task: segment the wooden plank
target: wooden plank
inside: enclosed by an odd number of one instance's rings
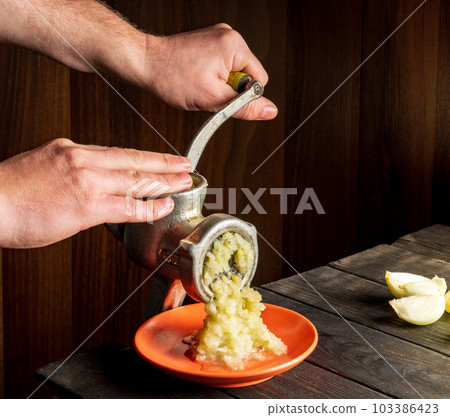
[[[399,248],[394,246],[384,245],[380,245],[373,248],[339,260],[330,263],[327,266],[385,285],[385,272],[407,272],[425,276],[431,278],[435,275],[448,279],[450,278],[450,263]]]
[[[351,275],[329,267],[321,267],[302,274],[268,284],[264,288],[301,302],[343,317],[354,322],[358,323],[444,354],[450,355],[450,346],[448,342],[448,332],[450,321],[450,314],[446,313],[437,322],[427,326],[416,326],[399,319],[387,302],[394,298],[385,284],[380,284]],[[446,279],[448,283],[450,287],[450,279]]]
[[[436,126],[437,61],[440,52],[439,31],[439,1],[428,1],[361,67],[361,101],[358,188],[357,200],[358,208],[358,248],[367,248],[382,242],[391,242],[408,232],[422,228],[431,224],[432,206],[432,194],[434,187],[434,157]],[[409,0],[394,2],[384,0],[363,2],[363,38],[362,59],[370,55],[420,4],[422,0]],[[448,188],[442,191],[448,193]]]
[[[3,277],[2,270],[2,251],[0,248],[0,398],[4,398],[4,334],[3,311],[3,296],[2,281]]]
[[[450,49],[450,2],[442,0],[437,4],[440,4],[439,37],[439,55],[437,61],[436,109],[436,117],[435,121],[436,131],[434,139],[435,146],[434,153],[433,194],[433,223],[442,223],[450,226],[450,158],[450,144],[448,128],[450,125],[450,113],[448,110],[448,104],[450,101],[450,82],[449,77],[450,57],[448,52]]]
[[[261,170],[277,170],[278,160],[283,151],[285,155],[285,177],[283,187],[297,189],[297,196],[288,196],[288,209],[284,219],[283,256],[299,270],[307,270],[356,251],[356,239],[358,152],[360,89],[360,73],[356,73],[303,125],[267,163]],[[299,2],[289,2],[287,26],[286,81],[286,110],[285,137],[279,139],[279,143],[297,129],[361,62],[362,2],[336,0],[330,1],[307,0]],[[322,215],[315,210],[304,211],[301,215],[295,213],[305,188],[313,188],[326,214]],[[262,234],[275,246],[271,234]],[[292,274],[286,266],[282,276]],[[265,145],[267,156],[274,149]]]
[[[450,262],[450,227],[443,225],[434,225],[416,232],[403,236],[393,243],[393,246],[438,259]]]
[[[50,377],[49,382],[77,397],[92,399],[109,399],[150,398],[172,399],[181,398],[232,398],[227,394],[217,389],[201,386],[166,375],[148,364],[140,358],[134,349],[116,343],[104,345],[86,352],[76,353]],[[55,371],[63,360],[46,365],[37,371],[38,375],[42,378],[47,378]]]
[[[3,296],[4,348],[5,396],[19,398],[28,396],[38,383],[33,371],[44,364],[70,353],[72,344],[72,304],[71,239],[41,249],[25,250],[3,250]],[[49,59],[20,48],[1,45],[0,50],[0,108],[8,110],[0,112],[0,160],[36,147],[51,139],[70,136],[69,69]]]
[[[381,398],[387,398],[378,392],[370,389],[309,363],[304,362],[293,369],[255,386],[218,390],[182,381],[160,372],[143,361],[134,350],[118,344],[109,344],[81,353],[77,353],[52,375],[46,383],[66,392],[71,397],[94,398],[226,398],[227,396],[237,398]],[[58,361],[47,365],[36,372],[43,378],[49,377],[63,361]]]
[[[283,399],[291,398],[300,399],[304,398],[311,399],[380,398],[387,398],[386,396],[376,391],[342,377],[305,361],[292,369],[269,380],[259,384],[225,391],[238,398],[253,399]]]
[[[401,237],[397,240],[402,240],[414,242],[423,246],[432,248],[432,249],[446,253],[450,252],[450,226],[438,224],[431,226]]]
[[[448,356],[438,353],[356,323],[348,321],[324,311],[287,298],[266,290],[262,289],[263,301],[269,303],[279,305],[297,312],[309,319],[317,328],[319,335],[318,345],[307,361],[387,395],[398,398],[448,398],[450,391],[448,384],[450,373],[448,366]]]

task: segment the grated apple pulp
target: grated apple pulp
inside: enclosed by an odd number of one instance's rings
[[[268,353],[279,355],[286,353],[287,346],[267,328],[262,319],[261,314],[265,307],[261,302],[261,295],[248,285],[242,288],[242,278],[253,263],[254,253],[250,243],[239,234],[234,232],[227,232],[216,239],[205,257],[203,276],[204,282],[213,291],[213,298],[204,306],[207,314],[201,329],[193,335],[193,342],[192,346],[196,360],[201,361],[210,361],[221,364],[233,369],[242,369],[249,359],[263,360]]]

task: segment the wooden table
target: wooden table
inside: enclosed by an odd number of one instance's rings
[[[92,398],[370,398],[450,398],[450,314],[445,313],[438,322],[427,326],[415,326],[398,319],[388,302],[392,297],[384,281],[385,271],[418,273],[432,278],[434,274],[446,278],[450,288],[450,227],[436,225],[402,237],[391,245],[381,245],[310,271],[268,284],[259,289],[265,302],[282,306],[300,313],[313,322],[319,332],[319,343],[314,352],[303,362],[291,370],[260,384],[243,388],[221,389],[209,388],[186,382],[165,375],[144,362],[132,348],[114,344],[106,345],[72,356],[47,382],[65,396]],[[48,377],[62,361],[57,361],[37,370],[42,378]]]

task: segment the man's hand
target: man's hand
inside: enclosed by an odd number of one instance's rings
[[[191,32],[162,37],[146,35],[147,44],[144,70],[140,78],[144,87],[169,104],[176,107],[189,110],[198,110],[217,111],[237,95],[226,82],[231,71],[242,71],[248,73],[256,80],[260,81],[265,85],[268,80],[267,74],[261,64],[252,53],[242,37],[228,25],[224,23]],[[256,120],[273,119],[277,114],[277,107],[270,101],[263,97],[252,102],[233,116],[241,119]]]
[[[243,38],[225,23],[190,32],[169,36],[148,35],[138,30],[113,12],[94,0],[35,0],[28,2],[21,0],[0,0],[0,40],[24,46],[45,54],[75,69],[88,72],[97,71],[110,74],[117,78],[142,88],[173,106],[187,110],[217,111],[237,95],[226,82],[231,71],[245,71],[265,85],[268,80],[267,73],[248,47]],[[273,119],[278,111],[273,103],[263,97],[250,103],[233,116],[249,120]]]
[[[191,165],[187,158],[172,155],[126,149],[112,148],[89,145],[78,145],[67,139],[56,139],[34,150],[13,157],[0,164],[0,247],[19,248],[27,248],[45,246],[73,235],[80,231],[102,223],[139,222],[155,220],[169,214],[173,208],[173,200],[169,197],[152,199],[161,195],[182,191],[191,187],[192,181],[190,175]],[[152,197],[149,201],[139,197]]]

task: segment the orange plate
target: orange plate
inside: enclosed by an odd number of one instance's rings
[[[318,339],[318,334],[313,324],[300,314],[278,306],[266,304],[266,308],[262,313],[263,320],[267,327],[287,345],[287,354],[280,356],[271,356],[259,361],[251,360],[247,363],[244,369],[236,370],[196,361],[190,356],[189,346],[183,342],[184,338],[189,337],[195,330],[200,329],[206,316],[203,303],[199,303],[181,307],[161,313],[151,318],[140,327],[135,336],[135,346],[139,354],[146,360],[167,374],[186,380],[214,387],[236,387],[250,385],[261,382],[290,369],[305,359],[316,347]]]

